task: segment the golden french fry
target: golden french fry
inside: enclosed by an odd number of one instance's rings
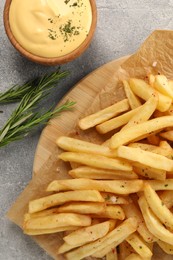
[[[115,221],[110,220],[110,221],[103,222],[92,226],[79,229],[75,231],[64,237],[63,238],[63,239],[67,244],[72,245],[78,246],[80,244],[85,244],[96,240],[102,237],[103,237],[109,232],[110,228],[110,223]]]
[[[137,225],[137,223],[135,219],[134,218],[130,218],[124,221],[123,222],[123,223],[118,226],[113,230],[107,234],[107,235],[100,239],[91,243],[85,245],[66,254],[65,255],[67,259],[79,260],[91,255],[92,255],[106,247],[112,244],[114,244],[114,248],[115,247],[119,244],[125,239],[132,233],[136,231]],[[109,252],[108,250],[107,254]]]
[[[158,190],[173,190],[173,179],[166,179],[165,181],[151,180],[144,181],[144,183],[148,183],[153,189],[157,191]]]
[[[169,87],[168,78],[167,80],[166,76],[162,75],[156,75],[155,78],[154,85],[153,83],[154,88],[158,90],[158,91],[164,95],[169,97],[172,98],[173,98],[173,90]]]
[[[123,79],[124,90],[130,105],[131,109],[134,109],[142,105],[142,104],[138,97],[136,96],[135,95],[132,91],[129,85],[128,81],[124,80]]]
[[[161,135],[160,136],[170,141],[173,141],[173,130],[169,130],[171,131],[167,131],[159,134]]]
[[[140,256],[145,258],[150,257],[153,255],[152,251],[150,249],[143,240],[142,237],[140,237],[136,232],[132,234],[125,240],[132,246],[132,247]]]
[[[155,110],[157,106],[158,102],[158,96],[156,92],[155,95],[154,95],[148,99],[145,103],[145,104],[140,107],[139,111],[136,112],[136,113],[129,121],[121,130],[122,132],[123,130],[136,125],[146,121],[149,119]]]
[[[103,146],[77,139],[69,137],[63,136],[62,136],[58,138],[56,142],[59,147],[67,151],[74,152],[79,152],[83,153],[96,154],[108,157],[117,157],[116,152],[116,150],[112,151],[109,147]]]
[[[161,200],[162,200],[163,204],[169,209],[173,207],[173,191],[171,190],[168,190],[164,191],[159,195]]]
[[[64,226],[66,227],[62,227],[50,229],[25,229],[23,230],[24,234],[35,236],[36,235],[51,234],[60,232],[69,231],[73,231],[79,228],[80,227],[70,226]]]
[[[24,229],[51,229],[60,227],[71,226],[87,226],[91,225],[91,219],[89,216],[71,213],[58,213],[60,214],[55,214],[43,217],[40,217],[27,220],[29,221],[24,222]]]
[[[109,245],[93,254],[92,257],[96,258],[100,258],[103,259],[110,251],[113,252],[114,252],[116,248],[117,247],[113,245],[118,243],[119,245],[119,242],[115,241],[117,242],[110,244],[112,245]],[[116,256],[115,253],[114,255]]]
[[[107,252],[106,259],[107,260],[118,260],[118,258],[117,249],[116,248],[112,249],[108,254]]]
[[[106,203],[106,204],[110,205],[108,204],[127,204],[131,203],[131,199],[129,197],[125,196],[118,196],[112,193],[105,193],[101,192],[101,194],[103,197]]]
[[[112,136],[110,143],[110,145],[111,149],[115,149],[122,145],[129,143],[134,140],[137,139],[143,139],[143,136],[148,136],[154,132],[162,129],[166,127],[170,127],[173,126],[173,117],[171,116],[162,116],[164,117],[156,118],[155,118],[134,126],[119,132]]]
[[[117,155],[121,158],[122,158],[140,163],[147,166],[161,170],[172,171],[173,169],[173,161],[164,156],[158,154],[152,153],[154,152],[145,151],[139,148],[136,148],[124,146],[120,146],[117,150]],[[156,162],[157,160],[157,164]]]
[[[83,246],[78,244],[79,245],[69,245],[68,243],[64,242],[58,249],[57,254],[63,254],[71,250],[80,246]]]
[[[162,155],[167,157],[170,153],[170,149],[167,147],[162,147],[162,142],[166,142],[164,141],[160,142],[161,144],[161,146],[151,145],[152,144],[136,143],[132,143],[127,146],[130,146],[128,147],[139,148],[145,151],[149,151],[154,153]]]
[[[63,204],[70,201],[81,201],[100,202],[104,202],[104,200],[100,193],[98,191],[94,190],[84,190],[80,191],[72,191],[55,194],[38,199],[34,200],[29,202],[29,213],[33,213],[36,212],[41,211],[48,208]]]
[[[88,214],[99,214],[104,211],[106,207],[105,203],[85,202],[72,202],[65,204],[59,207],[58,210],[59,213],[71,213]]]
[[[163,181],[166,180],[166,171],[162,170],[155,169],[144,165],[135,163],[133,168],[136,173],[146,178],[152,179],[159,180]]]
[[[145,259],[138,254],[132,253],[123,260],[143,260]]]
[[[155,80],[155,76],[152,74],[150,74],[148,75],[149,85],[153,87]]]
[[[124,125],[137,113],[140,109],[140,107],[139,107],[135,109],[134,109],[119,116],[104,122],[103,123],[96,126],[96,130],[101,134],[103,134],[107,133]]]
[[[173,92],[173,80],[169,80],[168,82],[169,86],[169,88],[171,88]]]
[[[128,218],[132,217],[136,218],[138,225],[137,230],[140,235],[147,243],[151,243],[157,240],[153,235],[148,229],[144,221],[143,215],[142,215],[140,211],[134,203],[131,203],[129,207],[129,205],[123,205],[122,207],[125,213],[125,214]]]
[[[123,220],[125,219],[125,215],[123,210],[120,206],[116,205],[108,205],[105,209],[104,211],[99,214],[91,214],[89,215],[93,218],[103,218],[116,219]]]
[[[128,194],[137,192],[143,189],[143,181],[141,180],[110,180],[102,181],[98,180],[82,179],[67,179],[65,180],[56,180],[50,183],[47,189],[47,191],[55,191],[76,190],[84,190],[93,189],[98,191],[115,193],[118,194]]]
[[[157,91],[154,89],[143,80],[139,79],[131,78],[129,81],[130,86],[132,90],[136,95],[145,100],[147,100]],[[159,111],[164,112],[169,109],[170,106],[172,102],[172,99],[169,97],[164,95],[159,92],[157,92],[159,99],[158,103],[157,108]]]
[[[130,107],[129,108],[129,103],[127,99],[125,99],[123,100],[118,102],[113,105],[106,108],[95,113],[84,118],[80,120],[78,124],[81,129],[84,130],[88,129],[106,121],[110,119],[123,112],[127,111]]]
[[[138,175],[132,171],[128,171],[112,170],[102,169],[89,167],[85,166],[80,166],[82,167],[74,168],[74,169],[69,171],[68,174],[74,178],[80,178],[99,179],[103,180],[106,179],[138,179]]]
[[[150,231],[154,236],[163,241],[172,245],[173,245],[173,233],[166,229],[154,214],[149,207],[149,206],[144,196],[141,196],[138,202],[147,226]]]
[[[166,253],[170,255],[173,255],[173,245],[171,245],[160,240],[158,240],[157,243],[162,250]]]
[[[155,191],[150,185],[146,183],[144,186],[144,194],[148,204],[153,212],[162,223],[171,230],[173,230],[173,215],[169,209],[164,205],[162,201],[159,197]]]
[[[59,155],[59,158],[63,160],[64,161],[70,161],[86,165],[97,168],[107,169],[114,170],[131,171],[132,169],[131,165],[128,163],[122,160],[116,158],[116,159],[106,157],[99,155],[82,153],[64,152]]]

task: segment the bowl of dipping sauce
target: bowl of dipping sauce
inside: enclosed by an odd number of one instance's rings
[[[97,12],[95,0],[6,0],[4,11],[4,26],[8,37],[12,44],[20,53],[31,61],[46,65],[54,65],[66,63],[75,59],[81,55],[87,48],[91,42],[96,28],[97,18]]]

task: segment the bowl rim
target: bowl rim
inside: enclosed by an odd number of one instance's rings
[[[76,49],[69,53],[63,56],[50,58],[38,56],[28,51],[19,44],[19,43],[14,36],[12,32],[10,27],[9,16],[10,7],[12,0],[6,0],[4,8],[3,16],[3,20],[5,29],[7,36],[11,43],[17,51],[18,51],[26,58],[34,62],[45,65],[56,65],[70,62],[78,57],[87,49],[91,42],[92,38],[93,38],[97,23],[97,12],[96,1],[94,0],[89,0],[90,2],[91,7],[92,11],[92,21],[91,25],[90,30],[87,37],[85,39]]]

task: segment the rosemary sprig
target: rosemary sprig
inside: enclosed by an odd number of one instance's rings
[[[64,104],[57,108],[53,111],[50,109],[43,113],[36,113],[30,112],[28,111],[27,115],[21,111],[18,113],[19,110],[14,111],[11,117],[0,132],[0,147],[2,147],[10,143],[21,139],[26,136],[36,127],[41,124],[47,123],[45,122],[54,116],[58,116],[62,113],[60,112],[66,111],[72,109],[75,103],[75,102],[66,101]],[[16,122],[16,118],[18,119]]]
[[[20,101],[23,97],[24,95],[33,90],[38,91],[49,90],[55,86],[58,82],[61,79],[65,77],[70,73],[66,72],[60,72],[60,70],[57,71],[39,78],[36,78],[32,80],[27,82],[23,85],[16,85],[11,88],[4,93],[0,93],[0,102],[1,104],[5,104],[9,103],[16,102]]]
[[[22,99],[17,107],[12,113],[10,117],[2,129],[0,129],[0,147],[4,146],[10,143],[21,139],[27,135],[36,127],[41,124],[44,124],[48,120],[56,115],[57,117],[60,113],[64,111],[69,110],[74,106],[75,102],[66,101],[64,104],[52,111],[52,108],[44,112],[40,113],[36,111],[39,104],[42,99],[49,94],[49,90],[54,87],[54,85],[62,78],[64,77],[69,73],[65,72],[61,72],[57,71],[57,72],[52,73],[42,77],[43,78],[33,80],[31,84],[25,83],[29,85],[28,86],[27,91],[24,90],[24,86],[13,88],[12,91],[8,91],[0,96],[1,103],[6,103],[19,100],[17,99]],[[20,95],[17,98],[17,92]]]

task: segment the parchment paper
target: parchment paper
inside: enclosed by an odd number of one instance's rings
[[[115,72],[111,79],[108,80],[108,83],[102,91],[98,94],[85,115],[95,112],[124,98],[125,94],[120,80],[133,77],[145,78],[148,73],[162,73],[168,77],[173,79],[173,31],[160,31],[154,31],[142,45],[139,50],[121,65]],[[22,228],[23,216],[28,209],[28,201],[47,195],[44,191],[48,183],[55,179],[69,178],[67,171],[69,170],[70,166],[58,160],[56,155],[61,151],[57,148],[56,153],[51,156],[47,165],[42,169],[33,178],[29,184],[21,194],[8,212],[8,218]],[[54,259],[63,259],[63,256],[57,256],[57,249],[62,242],[62,233],[58,234],[36,236],[32,238]],[[104,138],[99,136],[95,131],[91,130],[85,132],[85,133],[76,127],[75,131],[69,135],[71,135],[98,143],[103,142]],[[168,260],[173,259],[173,256],[165,256],[163,252],[159,249],[156,249],[154,259]]]

